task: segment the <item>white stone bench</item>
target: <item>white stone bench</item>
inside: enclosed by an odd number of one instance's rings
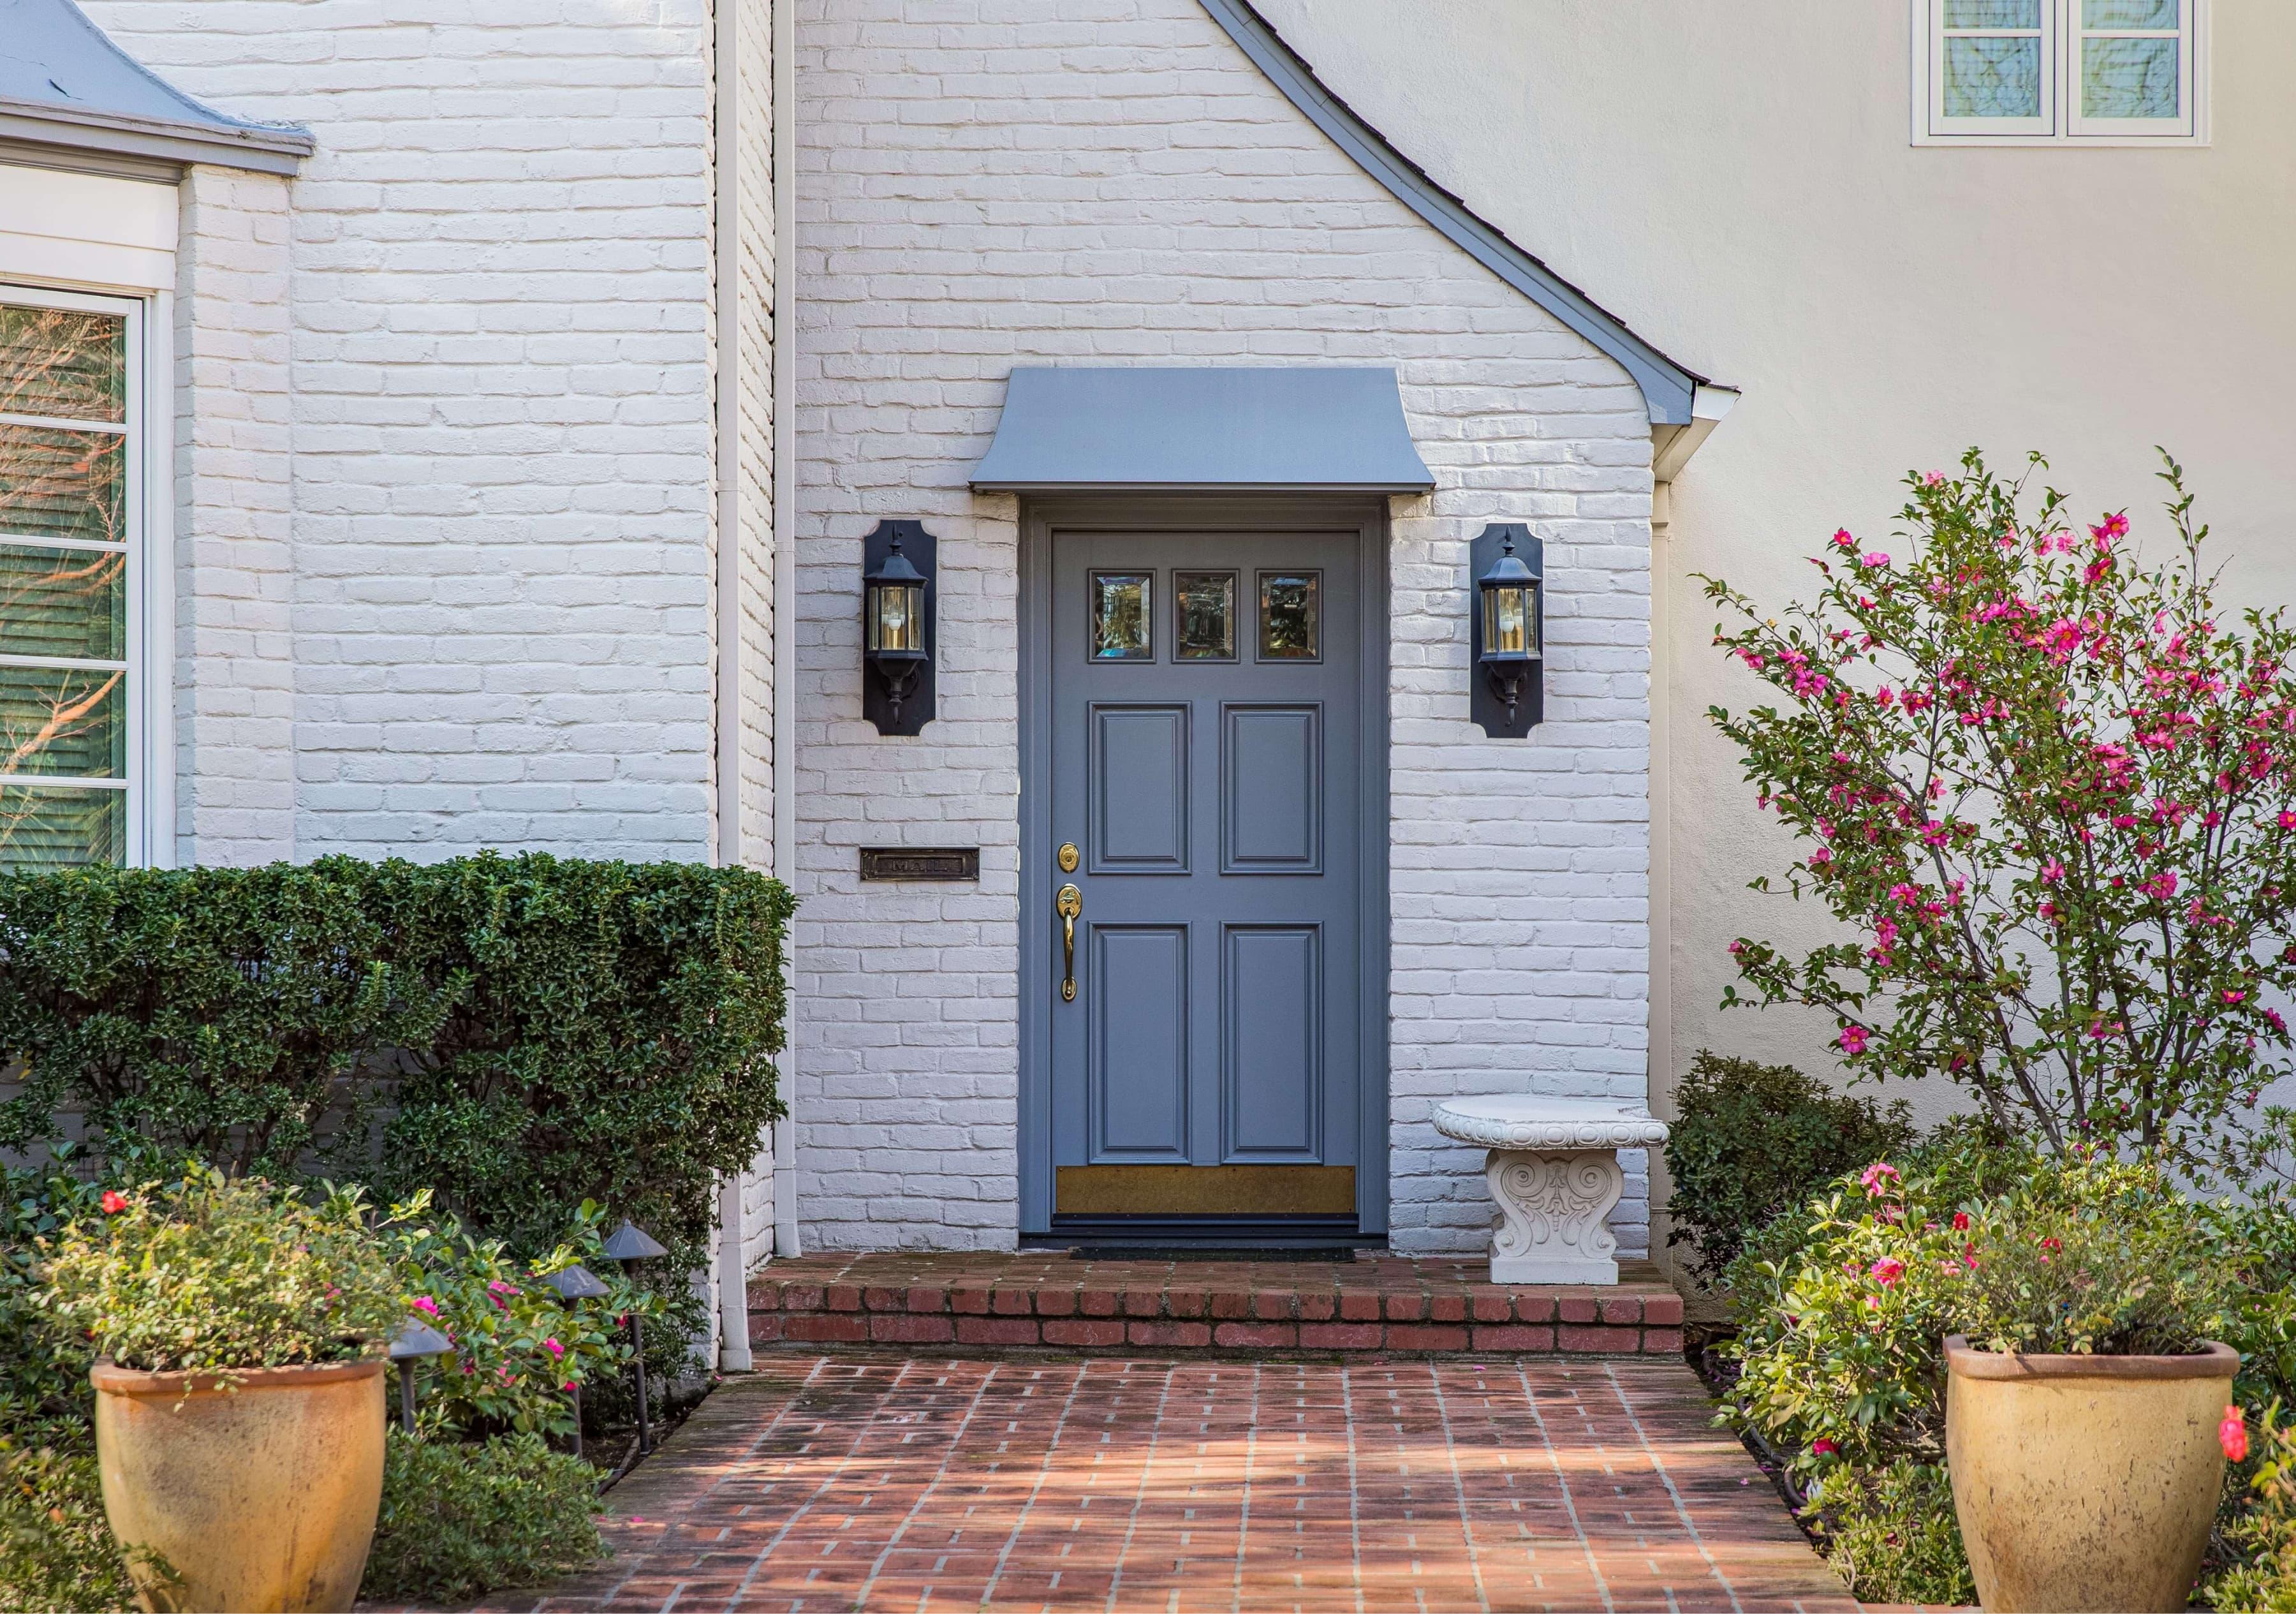
[[[1491,1280],[1496,1283],[1617,1283],[1616,1239],[1607,1227],[1607,1216],[1621,1197],[1625,1182],[1615,1150],[1664,1143],[1667,1125],[1617,1100],[1508,1095],[1448,1099],[1434,1108],[1432,1124],[1445,1137],[1488,1148],[1486,1182],[1500,1214],[1492,1239]]]

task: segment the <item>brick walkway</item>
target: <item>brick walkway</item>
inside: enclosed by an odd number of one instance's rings
[[[1042,1346],[1069,1352],[1377,1352],[1384,1355],[1504,1352],[1681,1355],[1683,1303],[1652,1266],[1628,1267],[1615,1287],[1492,1285],[1487,1259],[1404,1258],[1382,1253],[1319,1261],[1078,1259],[1063,1251],[835,1253],[776,1261],[750,1285],[750,1337],[755,1346],[895,1345],[990,1349]]]
[[[727,1382],[611,1498],[617,1560],[603,1572],[504,1606],[548,1610],[1855,1610],[1736,1444],[1715,1429],[1697,1382],[1678,1362],[1525,1359],[1242,1363],[1209,1359],[936,1359],[787,1355],[762,1356],[756,1376]]]

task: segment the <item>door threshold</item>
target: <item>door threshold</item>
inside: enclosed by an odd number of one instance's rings
[[[1256,1252],[1327,1257],[1364,1248],[1384,1248],[1385,1236],[1358,1232],[1353,1218],[1161,1218],[1152,1217],[1092,1218],[1055,1216],[1050,1232],[1022,1234],[1019,1241],[1023,1248],[1063,1248],[1105,1253],[1105,1258],[1238,1258]]]

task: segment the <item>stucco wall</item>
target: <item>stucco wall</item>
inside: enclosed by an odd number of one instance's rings
[[[2283,531],[2295,448],[2280,396],[2296,358],[2296,313],[2284,271],[2296,243],[2287,177],[2296,156],[2296,119],[2281,68],[2296,52],[2296,8],[2220,0],[2214,9],[2214,145],[2205,150],[1959,150],[1908,144],[1908,8],[1898,1],[1770,0],[1729,7],[1682,0],[1259,0],[1263,11],[1346,100],[1470,202],[1672,354],[1747,393],[1676,485],[1669,575],[1672,791],[1671,1024],[1658,1032],[1657,1099],[1701,1046],[1827,1066],[1829,1023],[1785,1012],[1720,1014],[1728,941],[1740,933],[1812,939],[1816,916],[1743,889],[1753,872],[1783,869],[1786,844],[1753,811],[1731,751],[1704,722],[1708,704],[1750,704],[1758,686],[1718,659],[1693,572],[1718,573],[1774,602],[1804,587],[1806,556],[1836,527],[1887,532],[1904,471],[1951,465],[1970,443],[2013,465],[2030,447],[2051,456],[2050,480],[2090,509],[2131,508],[2141,536],[2161,537],[2152,444],[2168,444],[2186,465],[2235,596],[2262,604],[2296,594],[2296,554]],[[1915,1093],[1926,1114],[1941,1112],[1950,1092]]]
[[[1648,441],[1643,399],[1620,370],[1430,231],[1316,133],[1190,0],[799,0],[797,447],[800,457],[798,813],[800,1201],[809,1239],[825,1246],[1009,1246],[1016,1233],[1016,500],[968,490],[1014,363],[1394,363],[1436,494],[1393,503],[1393,1242],[1408,1250],[1479,1248],[1490,1220],[1477,1152],[1445,1145],[1424,1119],[1440,1096],[1514,1087],[1641,1098],[1645,1065]],[[1486,521],[1528,518],[1549,539],[1549,721],[1529,745],[1488,742],[1467,723],[1466,544]],[[883,516],[922,518],[939,538],[939,719],[915,739],[883,739],[860,720],[857,597],[861,536]],[[900,843],[981,846],[979,886],[860,885],[856,847]],[[1626,1251],[1641,1248],[1645,1190],[1638,1174],[1618,1216]]]
[[[267,321],[242,402],[211,309],[189,296],[181,306],[196,399],[179,540],[226,592],[185,604],[184,858],[238,861],[333,852],[441,855],[488,844],[583,854],[706,858],[710,851],[709,99],[706,0],[515,0],[480,7],[438,0],[94,0],[86,8],[125,48],[189,92],[242,115],[308,123],[319,144],[281,207],[247,199],[257,180],[196,176],[186,202],[186,275],[205,275],[211,196],[284,235],[259,300]],[[238,409],[273,467],[248,483],[196,434]]]

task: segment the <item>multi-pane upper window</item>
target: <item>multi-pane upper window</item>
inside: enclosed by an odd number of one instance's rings
[[[2206,138],[2206,0],[1914,0],[1915,58],[1915,139],[1917,144],[2199,144]]]
[[[142,411],[135,365],[140,309],[115,300],[0,289],[0,867],[37,867],[102,860],[125,863],[141,838],[137,772],[139,650],[135,640]]]

